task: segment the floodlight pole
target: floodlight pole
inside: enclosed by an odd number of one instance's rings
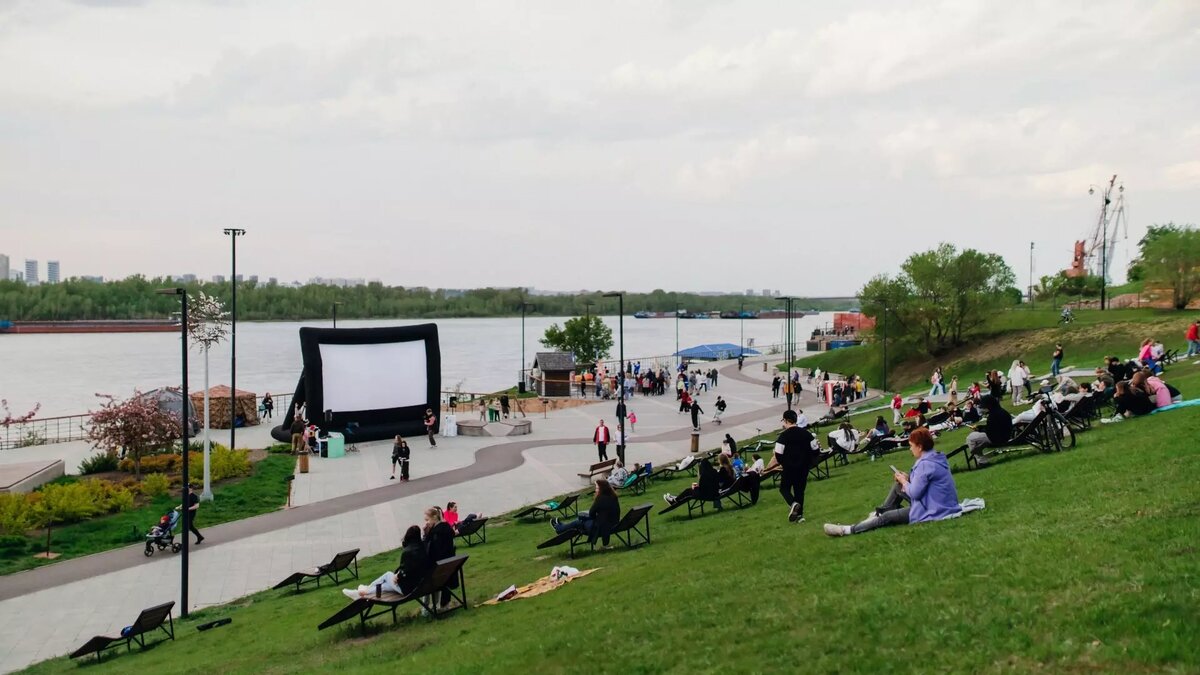
[[[237,318],[236,290],[237,286],[236,269],[236,245],[237,237],[246,235],[246,230],[238,228],[224,228],[223,232],[231,237],[231,350],[230,419],[230,451],[234,450],[235,446],[236,424],[236,326]]]
[[[165,295],[178,295],[181,300],[181,410],[180,414],[182,431],[182,480],[183,488],[181,502],[181,519],[192,518],[189,511],[188,495],[189,477],[189,451],[188,451],[190,424],[188,413],[188,344],[187,335],[188,323],[187,290],[182,288],[160,289],[155,293]],[[188,592],[189,582],[189,544],[190,536],[186,528],[186,519],[183,525],[181,568],[181,597],[180,618],[187,618],[189,611]]]
[[[792,305],[794,298],[790,296],[782,296],[774,299],[785,302],[785,323],[786,327],[785,338],[785,361],[786,365],[785,380],[789,389],[791,386],[791,370],[793,358],[793,346],[792,323],[791,319],[792,315]],[[788,397],[788,410],[792,410],[791,403],[791,397]]]
[[[596,303],[590,300],[584,300],[585,310],[585,326],[587,343],[591,348],[591,341],[590,307]],[[597,370],[598,375],[598,365],[596,362],[596,353],[591,354],[585,355],[585,358],[592,360],[594,366]]]
[[[625,377],[625,365],[623,353],[623,306],[624,292],[617,292],[605,293],[603,297],[617,297],[619,301],[619,357],[618,400],[620,401],[618,419],[619,439],[617,451],[623,465],[625,461],[625,426],[624,403],[625,389],[624,385]]]
[[[739,317],[739,329],[740,333],[739,344],[739,358],[744,358],[744,353],[745,349],[744,342],[744,310],[745,304],[743,301],[740,306]]]
[[[521,391],[521,383],[526,382],[525,371],[525,364],[526,360],[525,351],[525,320],[527,308],[531,310],[534,306],[523,301],[521,303],[521,366],[519,372],[518,392],[518,397]]]
[[[1031,310],[1035,309],[1034,288],[1033,282],[1034,256],[1034,242],[1030,242],[1029,283],[1029,296],[1030,308]]]
[[[883,306],[883,328],[882,335],[883,339],[882,343],[883,351],[882,373],[883,387],[884,392],[888,391],[887,382],[888,367],[887,354],[887,315],[888,309],[885,303]]]
[[[336,328],[337,324],[337,314],[339,305],[344,304],[340,301],[335,301],[332,305],[332,312],[333,328],[337,329]]]

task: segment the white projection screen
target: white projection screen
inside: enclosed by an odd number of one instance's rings
[[[336,412],[353,412],[427,405],[427,363],[426,344],[424,340],[415,341],[367,344],[334,344],[324,343],[319,345],[322,368],[322,388],[324,408]]]

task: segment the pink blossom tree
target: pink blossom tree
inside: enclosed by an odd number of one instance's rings
[[[32,420],[40,409],[40,403],[35,404],[34,408],[22,415],[14,415],[11,411],[7,399],[0,399],[0,409],[4,413],[0,418],[0,425],[5,431],[4,435],[7,439],[9,427],[15,424],[21,424]]]
[[[136,477],[140,480],[140,460],[145,453],[171,446],[182,435],[179,417],[171,412],[160,408],[158,400],[135,391],[133,397],[120,402],[110,395],[96,394],[105,400],[100,409],[92,413],[87,439],[92,442],[93,447],[115,456],[122,450],[134,461]],[[186,409],[187,401],[182,402]]]

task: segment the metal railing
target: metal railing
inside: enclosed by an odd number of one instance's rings
[[[39,418],[0,427],[0,450],[43,445],[47,444],[80,440],[86,440],[87,436],[86,426],[90,420],[91,414],[78,414],[65,416]]]

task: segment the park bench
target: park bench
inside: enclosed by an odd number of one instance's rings
[[[596,463],[590,465],[587,473],[578,473],[579,477],[590,481],[597,476],[602,476],[606,477],[613,469],[617,460],[615,458]]]
[[[357,561],[357,556],[360,549],[355,549],[336,554],[331,562],[317,567],[297,571],[274,586],[273,590],[279,589],[294,585],[297,593],[299,592],[301,585],[315,581],[318,588],[322,577],[326,577],[335,584],[340,583],[339,574],[344,571],[350,576],[357,579],[359,575]]]
[[[577,529],[565,531],[538,545],[537,549],[545,549],[568,543],[570,548],[569,557],[573,559],[576,546],[582,546],[585,541],[593,552],[598,539],[607,547],[613,535],[628,548],[636,548],[651,541],[649,513],[653,507],[649,502],[632,508],[609,530],[597,536],[589,536],[586,532]],[[644,520],[644,527],[640,526]]]
[[[566,497],[560,502],[556,506],[552,507],[545,503],[528,507],[515,515],[516,518],[523,518],[531,516],[535,517],[540,516],[544,517],[556,513],[564,517],[570,517],[578,514],[578,494],[573,494]]]
[[[472,546],[476,543],[486,543],[486,525],[488,518],[479,518],[464,522],[460,522],[457,526],[457,530],[456,537],[462,539],[468,546]]]
[[[161,629],[170,640],[174,640],[173,620],[170,613],[176,603],[172,601],[143,610],[132,625],[121,631],[119,636],[95,636],[69,655],[73,659],[93,653],[100,662],[102,652],[123,643],[131,652],[131,644],[135,642],[142,648],[146,647],[145,635]]]
[[[395,624],[397,620],[397,608],[410,602],[415,602],[434,618],[458,608],[467,609],[465,585],[464,566],[469,556],[461,555],[439,561],[426,577],[412,592],[405,595],[389,592],[358,598],[318,625],[318,630],[323,630],[358,616],[364,636],[366,621],[390,612]],[[451,590],[452,605],[443,609],[438,607],[442,590]]]

